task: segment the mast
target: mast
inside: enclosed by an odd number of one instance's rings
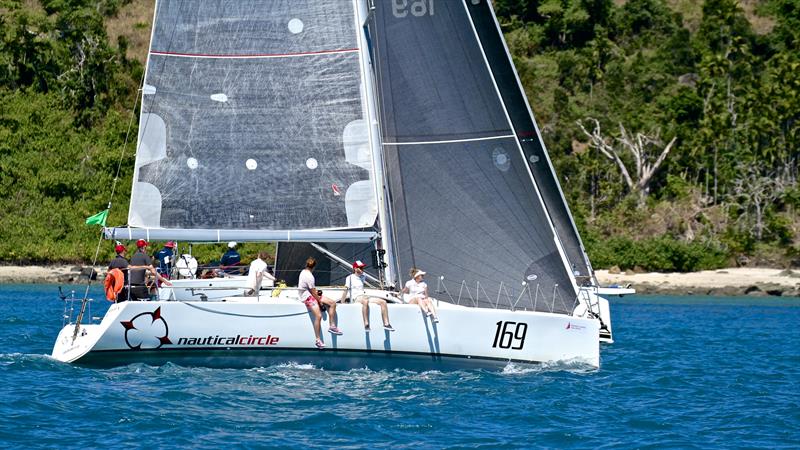
[[[380,242],[387,253],[382,257],[379,252],[377,260],[386,267],[377,268],[382,279],[390,286],[396,286],[400,281],[397,277],[398,271],[395,264],[391,212],[387,200],[388,195],[384,171],[385,166],[383,161],[382,142],[377,111],[377,101],[375,87],[373,78],[374,68],[365,36],[367,32],[368,19],[371,12],[366,0],[353,0],[356,4],[359,48],[361,49],[360,58],[366,99],[365,103],[368,119],[368,134],[372,149],[373,169],[380,227]]]

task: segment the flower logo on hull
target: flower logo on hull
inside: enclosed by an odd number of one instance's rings
[[[136,350],[144,350],[157,349],[166,344],[173,344],[168,337],[168,326],[165,320],[161,315],[160,307],[151,313],[147,312],[136,315],[129,321],[120,321],[125,330],[125,340],[129,348]]]

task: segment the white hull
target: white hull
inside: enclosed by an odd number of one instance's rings
[[[120,365],[139,361],[156,364],[169,361],[181,364],[234,367],[250,367],[277,362],[310,362],[322,367],[338,368],[365,367],[445,368],[497,366],[513,362],[533,363],[575,360],[599,368],[599,320],[536,312],[467,308],[440,302],[438,325],[422,315],[417,305],[389,304],[390,318],[396,332],[383,331],[379,309],[375,304],[370,307],[371,333],[364,332],[360,304],[342,304],[337,307],[341,337],[328,334],[328,315],[323,316],[323,339],[327,347],[323,351],[315,348],[311,316],[304,305],[291,298],[235,297],[223,302],[126,302],[112,305],[100,325],[81,325],[77,338],[73,339],[75,325],[67,325],[58,336],[52,356],[61,361],[100,365]]]

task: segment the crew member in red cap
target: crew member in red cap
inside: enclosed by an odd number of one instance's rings
[[[109,270],[114,269],[120,269],[124,276],[124,282],[122,290],[117,295],[117,302],[127,301],[130,297],[129,282],[129,263],[125,256],[126,254],[126,247],[118,242],[115,246],[116,256],[110,263],[108,267]]]
[[[150,300],[150,291],[146,283],[145,270],[151,272],[156,279],[167,285],[171,285],[168,280],[160,275],[152,265],[152,261],[150,257],[147,253],[148,242],[140,238],[136,243],[137,248],[137,252],[132,256],[130,264],[130,274],[129,278],[130,284],[130,293],[131,299],[138,300]]]
[[[389,321],[387,303],[384,299],[367,295],[365,289],[365,281],[366,275],[363,270],[367,266],[361,261],[355,261],[352,266],[354,273],[348,276],[345,280],[345,286],[347,289],[343,292],[341,300],[343,303],[348,298],[355,302],[362,303],[362,316],[366,333],[370,331],[369,312],[369,304],[372,303],[380,306],[384,330],[395,331]]]
[[[165,278],[169,279],[173,265],[174,251],[175,245],[174,241],[168,241],[160,251],[156,253],[155,258],[159,261],[157,271]]]

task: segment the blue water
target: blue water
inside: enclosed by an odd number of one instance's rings
[[[109,369],[84,368],[55,362],[47,357],[61,325],[62,305],[55,286],[26,286],[0,285],[0,381],[0,448],[57,447],[213,448],[232,447],[265,448],[305,447],[344,448],[474,448],[516,447],[645,448],[649,447],[698,448],[721,447],[799,448],[800,439],[800,299],[684,297],[629,297],[611,300],[616,344],[603,347],[600,371],[565,365],[533,368],[509,366],[502,372],[483,371],[431,372],[353,370],[345,372],[325,371],[312,366],[284,365],[237,370],[135,365]]]

